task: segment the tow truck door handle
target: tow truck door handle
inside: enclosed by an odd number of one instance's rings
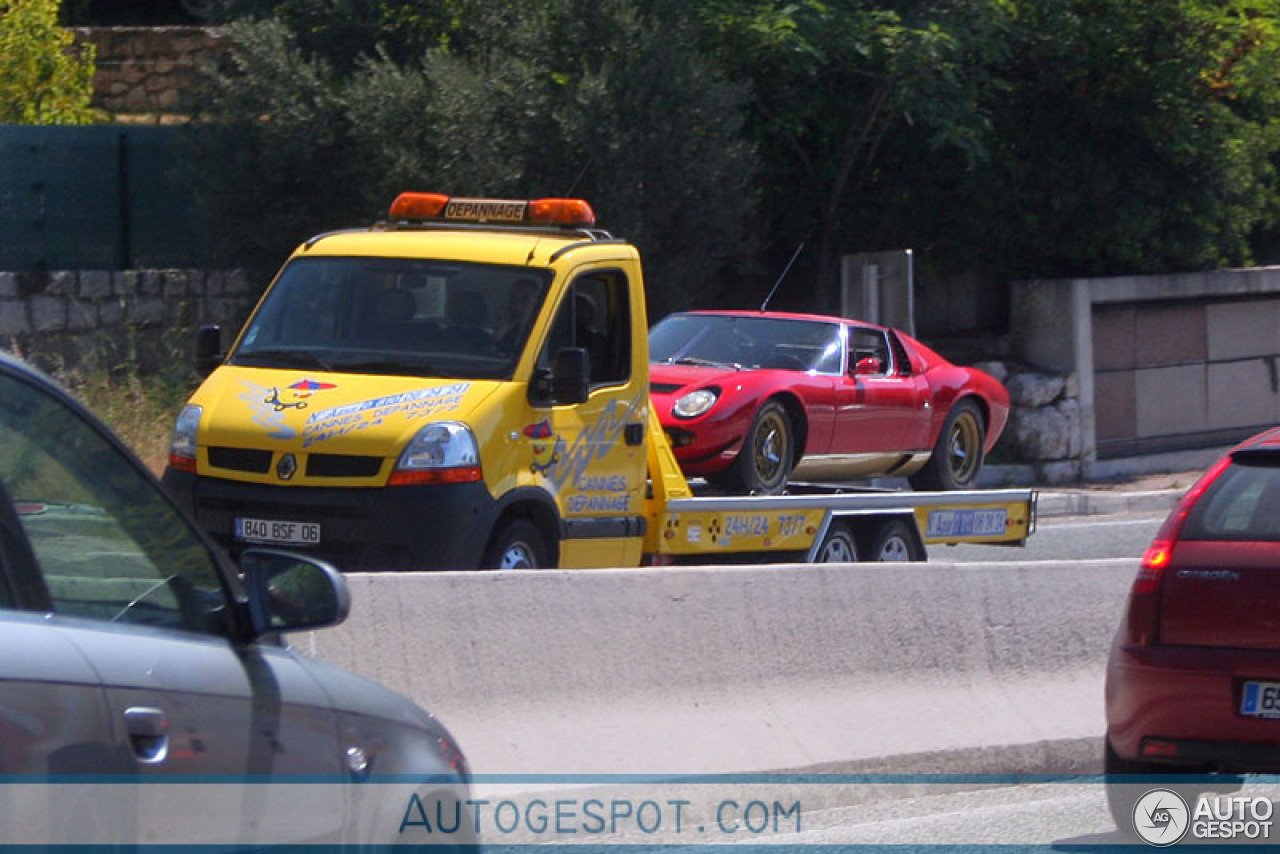
[[[624,430],[624,439],[627,446],[638,446],[642,444],[644,439],[644,425],[637,423],[626,424]]]

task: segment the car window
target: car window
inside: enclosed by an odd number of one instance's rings
[[[210,613],[226,604],[225,594],[214,558],[156,487],[129,460],[76,412],[40,388],[10,376],[0,376],[0,477],[42,575],[56,614],[128,623],[142,623],[192,631],[207,631]]]
[[[1235,461],[1210,486],[1189,514],[1182,533],[1182,540],[1227,540],[1280,541],[1280,513],[1275,512],[1280,503],[1280,469],[1275,460],[1255,461],[1246,458]]]
[[[621,273],[596,271],[576,280],[560,304],[538,359],[538,366],[546,370],[553,362],[554,354],[564,347],[581,347],[588,352],[589,379],[591,387],[621,383],[629,379],[631,367],[629,291],[626,278]]]
[[[851,327],[849,341],[851,364],[856,365],[866,359],[873,359],[879,369],[869,373],[878,374],[889,373],[892,367],[889,348],[885,334],[878,330],[859,327]]]

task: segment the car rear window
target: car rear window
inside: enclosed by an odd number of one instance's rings
[[[1280,541],[1280,458],[1270,455],[1254,457],[1238,454],[1229,467],[1213,482],[1193,507],[1182,530],[1182,539],[1191,540]]]

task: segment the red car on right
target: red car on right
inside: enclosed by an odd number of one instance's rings
[[[1168,516],[1144,556],[1109,657],[1105,690],[1107,723],[1105,765],[1107,775],[1236,772],[1272,772],[1280,770],[1280,428],[1274,428],[1239,444],[1203,475]],[[1124,799],[1115,797],[1112,812],[1124,813]]]

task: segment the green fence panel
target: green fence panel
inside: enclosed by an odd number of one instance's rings
[[[0,270],[18,271],[68,269],[132,269],[152,267],[199,267],[207,258],[201,233],[195,228],[189,188],[183,186],[179,170],[179,128],[113,126],[59,127],[0,126]]]

